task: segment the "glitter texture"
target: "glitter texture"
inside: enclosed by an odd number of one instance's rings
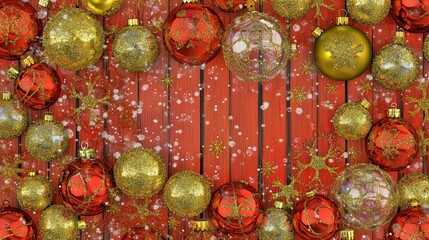
[[[60,239],[65,240],[74,240],[79,237],[78,220],[77,214],[68,209],[62,205],[53,205],[43,211],[40,217],[38,224],[38,228],[41,235],[44,240],[56,240]]]
[[[24,107],[18,100],[14,99],[0,99],[0,138],[6,139],[15,138],[21,135],[22,132],[27,128],[28,124],[28,112]]]
[[[307,13],[307,12],[310,8],[312,4],[312,0],[273,0],[272,2],[271,0],[272,7],[276,13],[283,17],[287,19],[296,19],[301,17]]]
[[[346,3],[347,8],[347,12],[349,13],[351,18],[352,18],[358,22],[363,24],[374,25],[382,21],[388,15],[391,4],[391,0],[347,0]]]
[[[417,105],[417,107],[415,110],[411,110],[410,109],[409,114],[414,117],[421,111],[424,113],[424,119],[423,121],[427,124],[429,124],[429,99],[427,96],[427,83],[422,83],[418,86],[421,92],[421,98],[416,98],[408,96],[406,97],[405,102],[408,104],[413,104],[413,103]]]
[[[347,140],[356,140],[364,138],[370,130],[372,123],[372,119],[370,114],[368,110],[362,105],[358,103],[350,102],[342,105],[337,109],[334,115],[333,120],[333,125],[335,129],[336,133]]]
[[[295,181],[292,177],[292,181],[289,184],[285,185],[284,185],[278,180],[274,181],[273,184],[273,188],[279,188],[280,190],[279,192],[275,192],[272,197],[273,199],[277,199],[284,198],[284,204],[286,207],[287,208],[291,208],[293,204],[293,198],[298,196],[300,194],[294,189]]]
[[[46,177],[42,176],[28,176],[23,178],[17,188],[17,199],[21,207],[28,210],[35,211],[40,211],[44,209],[50,205],[53,198],[54,192],[53,187],[51,183]]]
[[[401,178],[397,185],[398,191],[399,206],[402,210],[411,207],[413,201],[417,202],[421,206],[427,208],[429,207],[429,176],[422,173],[410,173]]]
[[[291,217],[285,210],[274,207],[272,207],[267,209],[264,213],[264,218],[261,224],[257,230],[257,235],[259,240],[293,240],[295,235],[291,221]]]

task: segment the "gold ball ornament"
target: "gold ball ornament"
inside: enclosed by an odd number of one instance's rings
[[[192,171],[183,171],[175,174],[171,177],[169,179],[164,187],[163,198],[169,210],[175,214],[182,217],[193,217],[203,212],[210,203],[211,195],[210,183],[202,176]]]
[[[324,30],[319,27],[313,31],[313,35],[316,39],[314,46],[314,60],[319,70],[326,76],[331,79],[345,81],[353,79],[361,75],[369,66],[372,60],[372,45],[365,33],[355,27],[348,25],[348,17],[337,17],[337,25]]]
[[[291,222],[292,218],[289,213],[284,210],[284,203],[276,201],[273,207],[269,208],[264,212],[264,216],[263,220],[261,224],[257,230],[257,235],[259,240],[271,240],[275,239],[284,240],[293,240],[295,234],[293,226]]]
[[[381,48],[374,58],[372,66],[372,73],[379,84],[383,87],[390,90],[404,90],[414,83],[419,74],[420,65],[418,57],[413,51],[412,49],[405,45],[405,37],[404,32],[397,31],[392,44],[388,44]]]
[[[51,182],[46,178],[40,175],[36,176],[34,172],[30,172],[29,176],[25,177],[17,187],[17,198],[19,203],[22,208],[27,209],[33,211],[40,211],[44,209],[50,205],[53,198],[54,191]]]
[[[28,124],[28,112],[25,107],[21,104],[19,100],[13,99],[11,93],[5,92],[3,95],[3,99],[0,100],[0,138],[4,139],[8,139],[13,138],[20,136],[23,131],[27,128]]]
[[[424,56],[427,61],[429,61],[429,36],[428,38],[429,34],[428,37],[427,35],[424,41],[423,48],[423,50]]]
[[[60,123],[54,120],[52,115],[45,115],[45,119],[36,121],[29,127],[27,132],[25,135],[25,146],[31,156],[32,156],[38,160],[47,162],[48,161],[54,160],[62,156],[66,153],[68,146],[68,135],[67,131],[64,126]]]
[[[367,134],[371,128],[372,124],[372,119],[370,114],[368,110],[371,104],[364,98],[361,103],[357,103],[353,102],[346,103],[340,106],[336,111],[333,118],[333,125],[336,133],[347,140],[358,140],[364,138]]]
[[[403,210],[411,207],[413,202],[417,202],[421,206],[425,208],[429,208],[429,176],[422,173],[410,173],[401,178],[397,186],[398,189],[399,207]]]
[[[62,205],[53,205],[43,211],[39,219],[38,226],[41,237],[45,240],[74,240],[78,238],[80,233],[81,225],[78,219],[78,215]]]
[[[105,40],[103,29],[99,22],[82,10],[77,8],[68,8],[56,13],[47,23],[43,33],[43,44],[47,58],[62,68],[69,70],[78,70],[86,68],[97,61],[99,59],[103,52]]]
[[[93,13],[99,15],[110,15],[118,11],[122,4],[123,0],[82,0],[83,3],[88,10]]]
[[[358,22],[363,24],[374,25],[382,21],[386,17],[389,12],[391,4],[391,0],[346,0],[347,11],[350,15],[350,17]]]
[[[312,3],[312,0],[275,0],[271,1],[272,8],[273,8],[275,12],[286,19],[296,19],[305,15],[310,8]]]
[[[114,39],[112,47],[113,56],[116,62],[123,68],[129,71],[135,72],[148,70],[155,62],[159,54],[158,47],[158,43],[155,36],[146,28],[138,25],[138,19],[129,19],[127,22],[127,26],[116,33]]]
[[[148,198],[158,193],[164,185],[167,174],[166,166],[162,158],[152,150],[139,147],[127,151],[117,161],[114,166],[114,176],[116,183],[120,190],[131,197],[140,198]]]

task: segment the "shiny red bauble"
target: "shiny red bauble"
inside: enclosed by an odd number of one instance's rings
[[[245,6],[246,0],[212,0],[213,5],[214,5],[218,8],[224,11],[231,12],[239,11],[243,9]]]
[[[41,21],[36,18],[36,11],[30,4],[15,0],[4,0],[0,2],[0,58],[11,60],[19,59],[22,54],[27,51],[29,47],[41,33],[42,27]]]
[[[111,168],[105,164],[99,159],[94,159],[94,153],[92,149],[80,150],[79,153],[81,158],[68,165],[63,171],[61,176],[59,185],[61,197],[65,205],[79,214],[87,216],[95,215],[103,212],[107,208],[107,204],[109,201],[108,195],[114,186],[113,172]],[[82,151],[86,151],[86,153],[82,153]]]
[[[125,235],[123,237],[121,240],[135,240],[139,239],[144,240],[161,240],[165,239],[161,236],[162,235],[146,229],[142,227],[135,227],[129,232]]]
[[[261,211],[261,201],[257,192],[253,187],[243,182],[230,182],[221,186],[213,193],[210,206],[213,225],[223,233],[239,236],[247,235],[255,230],[261,222],[263,218],[263,215]]]
[[[429,209],[425,209],[420,207],[421,206],[417,206],[401,211],[395,216],[391,222],[390,227],[388,233],[388,240],[420,240],[429,239]]]
[[[168,51],[173,58],[179,62],[191,65],[200,65],[213,59],[220,50],[224,29],[223,25],[219,17],[211,8],[194,3],[185,3],[172,10],[165,21],[163,31],[164,43]]]
[[[294,208],[294,212],[292,222],[296,233],[300,236],[305,239],[311,240],[316,239],[330,239],[336,232],[338,227],[340,216],[338,208],[334,202],[327,198],[321,195],[317,195],[311,196],[305,199],[300,201]]]
[[[7,201],[3,203],[5,207],[0,209],[0,239],[9,240],[31,240],[36,239],[37,235],[36,225],[28,214],[21,210],[17,208],[10,207]]]
[[[396,23],[406,31],[417,33],[421,33],[429,31],[429,0],[392,0],[391,14]]]

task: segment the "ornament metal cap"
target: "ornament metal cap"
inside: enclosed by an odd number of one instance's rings
[[[79,149],[78,154],[80,159],[88,160],[96,158],[95,157],[95,152],[93,148],[86,148],[84,149]]]
[[[341,231],[340,232],[340,239],[343,240],[354,240],[354,230],[350,229],[346,229]]]
[[[78,228],[79,230],[83,230],[87,228],[87,226],[86,221],[82,220],[79,220],[77,223]]]
[[[33,65],[34,64],[35,64],[34,58],[30,55],[25,58],[20,60],[21,63],[24,68],[25,69]]]
[[[49,121],[50,122],[54,121],[54,118],[52,114],[45,114],[44,119],[45,121]]]
[[[6,100],[10,100],[12,98],[12,94],[9,92],[4,92],[2,96],[4,97],[1,99]]]
[[[191,221],[191,226],[194,231],[208,231],[210,226],[210,221],[208,220],[194,220],[196,221]]]
[[[316,38],[317,38],[322,34],[324,30],[320,27],[318,27],[312,31],[312,36]]]
[[[401,31],[396,31],[395,36],[393,38],[393,42],[397,44],[405,44],[405,32]]]
[[[19,71],[16,67],[12,67],[8,69],[6,73],[7,77],[11,79],[16,80],[18,77],[20,72]]]
[[[190,3],[196,3],[197,5],[198,1],[199,0],[183,0],[182,2],[183,4]]]
[[[36,172],[32,171],[31,170],[28,174],[29,177],[33,177],[36,176]]]
[[[250,11],[255,11],[255,1],[253,0],[247,0],[246,2],[246,6],[249,10]]]
[[[274,203],[274,207],[277,209],[284,209],[285,207],[285,203],[281,201],[275,201]]]
[[[48,0],[39,0],[38,3],[38,5],[43,7],[48,8],[50,3],[50,1]]]
[[[310,192],[306,192],[306,197],[309,198],[315,196],[315,192],[313,191],[308,191]]]
[[[337,17],[337,25],[348,25],[349,21],[349,17]]]
[[[369,109],[371,107],[371,103],[367,100],[366,99],[362,99],[360,103],[365,109]]]
[[[139,24],[139,20],[136,18],[131,18],[127,20],[127,26],[138,26]]]
[[[387,112],[387,116],[391,118],[399,118],[401,114],[401,113],[400,109],[394,108],[389,108]]]

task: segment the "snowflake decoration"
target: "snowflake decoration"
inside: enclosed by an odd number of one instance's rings
[[[244,214],[248,211],[255,211],[255,209],[251,207],[252,203],[252,196],[246,197],[243,201],[239,203],[236,198],[235,193],[234,196],[230,196],[225,198],[227,204],[225,204],[224,208],[226,209],[230,209],[231,211],[225,215],[228,220],[232,218],[237,220],[240,226],[241,229],[242,225],[242,219],[248,217]]]
[[[365,94],[373,90],[373,81],[371,81],[367,79],[363,79],[360,84],[359,88],[363,95],[364,94]]]
[[[301,65],[301,67],[299,68],[303,74],[308,75],[312,73],[313,69],[313,65],[308,61],[304,61]]]
[[[115,214],[114,217],[117,223],[123,224],[127,226],[132,225],[146,225],[150,223],[149,218],[152,217],[160,218],[161,215],[160,208],[156,210],[151,206],[150,207],[151,201],[150,199],[139,200],[141,199],[131,199],[127,204],[123,205],[119,202],[115,201],[109,208],[110,211]]]
[[[307,93],[304,88],[305,87],[296,87],[298,88],[294,88],[291,93],[291,99],[296,102],[300,103],[304,101],[306,98]]]
[[[328,83],[325,87],[325,90],[328,91],[326,92],[331,94],[333,93],[337,93],[338,89],[338,86],[335,84]]]
[[[354,147],[352,147],[348,150],[347,154],[348,152],[348,159],[353,160],[357,160],[358,156],[360,155],[360,151]]]
[[[16,182],[22,179],[20,175],[25,171],[19,166],[21,166],[23,162],[23,158],[19,155],[11,154],[2,154],[0,162],[0,178],[4,179],[3,183],[6,184],[2,186],[1,190],[10,189],[12,181]]]
[[[333,70],[337,71],[341,70],[352,69],[356,69],[356,60],[360,58],[357,54],[364,51],[364,45],[360,44],[353,48],[353,44],[355,41],[355,37],[353,36],[350,37],[344,33],[342,33],[335,36],[330,39],[335,45],[327,45],[329,44],[324,45],[324,51],[330,52],[331,56],[330,56],[334,61]]]
[[[426,138],[425,135],[424,131],[420,130],[419,129],[418,133],[420,141],[419,140],[420,152],[422,156],[426,156],[428,155],[428,151],[427,151],[429,144],[429,138]]]
[[[171,76],[167,75],[162,79],[161,83],[168,88],[172,86],[174,82],[174,80]]]
[[[275,166],[272,162],[266,162],[264,161],[262,165],[262,169],[261,167],[260,171],[263,177],[267,177],[273,174],[275,174],[275,170],[279,167]]]
[[[178,218],[172,217],[170,216],[168,219],[168,225],[170,229],[176,230],[180,224],[180,222],[176,219]]]
[[[315,8],[316,10],[316,12],[313,18],[319,20],[317,21],[324,20],[321,10],[322,7],[332,11],[335,10],[334,7],[334,5],[330,5],[325,3],[324,0],[314,0],[310,7],[311,8]]]
[[[223,153],[225,147],[224,146],[222,142],[218,141],[214,141],[210,143],[209,149],[211,154],[216,156],[217,157]]]
[[[419,99],[413,97],[407,96],[406,100],[407,104],[409,104],[413,103],[417,104],[417,108],[415,110],[411,111],[409,111],[409,114],[414,117],[415,117],[418,112],[423,111],[424,115],[424,120],[423,120],[427,125],[429,122],[429,99],[427,96],[427,86],[425,83],[421,83],[419,86],[419,90],[420,89],[422,93],[422,97]]]
[[[283,185],[279,180],[274,181],[273,184],[273,188],[278,188],[281,190],[278,192],[273,194],[272,198],[275,199],[284,198],[286,207],[288,208],[292,207],[293,203],[292,197],[296,197],[300,194],[297,193],[299,192],[294,189],[295,179],[294,181],[293,177],[291,183],[287,185]]]

